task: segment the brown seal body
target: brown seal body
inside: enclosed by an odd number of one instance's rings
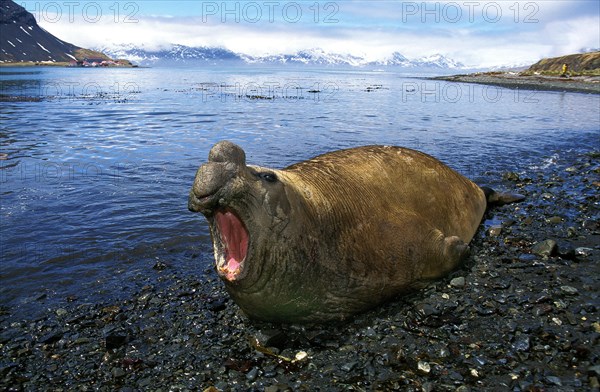
[[[369,146],[331,152],[280,170],[274,170],[246,165],[244,150],[229,142],[220,142],[211,149],[208,162],[199,168],[189,198],[189,210],[204,213],[210,225],[218,271],[233,299],[250,318],[278,322],[317,322],[344,319],[353,314],[373,307],[399,294],[421,286],[426,282],[443,276],[456,267],[468,250],[467,245],[478,228],[486,208],[486,197],[481,188],[435,159],[423,153],[401,147]]]

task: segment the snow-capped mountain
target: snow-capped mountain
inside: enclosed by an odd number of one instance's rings
[[[372,62],[372,65],[393,66],[408,67],[412,67],[413,63],[407,58],[398,52],[394,52],[391,56],[375,62]]]
[[[250,63],[290,64],[334,65],[342,65],[359,66],[364,64],[364,58],[348,54],[329,53],[319,48],[310,49],[299,51],[293,54],[280,54],[264,56],[258,56],[240,55],[245,62]]]
[[[97,50],[109,54],[112,58],[125,59],[141,65],[155,65],[159,63],[184,63],[194,61],[220,61],[229,60],[240,61],[243,59],[237,54],[224,48],[210,47],[192,47],[181,45],[172,45],[169,47],[155,49],[151,49],[130,44],[123,44],[121,45],[113,45],[109,47],[104,47]]]
[[[236,53],[228,49],[215,47],[192,47],[176,44],[166,47],[157,49],[127,44],[120,44],[99,48],[98,49],[113,58],[127,59],[140,65],[149,66],[162,64],[189,63],[196,61],[207,62],[237,61],[249,64],[286,64],[336,66],[392,66],[412,68],[455,69],[464,68],[463,64],[438,54],[411,60],[397,52],[392,53],[389,57],[375,61],[368,60],[363,57],[351,54],[335,53],[327,52],[319,48],[306,49],[293,53],[286,53],[260,56],[256,56],[240,53]]]
[[[494,66],[487,68],[488,71],[495,72],[495,71],[502,72],[510,71],[517,72],[523,71],[530,67],[531,66],[531,62],[516,62],[518,63],[513,63],[501,65]]]
[[[578,53],[589,53],[596,52],[600,51],[600,48],[584,47],[579,50]]]
[[[464,68],[465,66],[461,63],[448,58],[440,54],[434,54],[434,55],[422,57],[412,62],[419,67],[431,67],[443,69],[451,69]]]

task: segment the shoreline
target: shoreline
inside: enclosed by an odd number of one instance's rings
[[[127,64],[123,63],[118,65],[98,66],[79,66],[73,65],[69,62],[34,62],[30,61],[28,62],[0,62],[0,68],[19,67],[55,67],[78,68],[138,68],[138,66],[133,64]]]
[[[460,269],[423,289],[337,325],[293,326],[250,322],[230,299],[212,267],[200,266],[196,276],[184,276],[163,262],[148,263],[140,278],[138,291],[130,297],[91,304],[74,298],[62,305],[49,307],[45,315],[25,320],[5,308],[0,313],[0,388],[9,390],[68,389],[88,390],[269,391],[345,391],[350,390],[469,391],[499,389],[517,391],[598,391],[600,387],[600,212],[600,150],[574,154],[563,150],[550,166],[514,167],[515,172],[490,173],[490,182],[500,183],[502,189],[523,193],[528,198],[522,203],[503,206],[488,212],[471,244],[471,255]],[[197,263],[199,257],[179,255]]]
[[[578,93],[600,94],[600,76],[578,76],[566,77],[543,75],[524,75],[516,73],[506,72],[488,72],[486,73],[479,73],[459,75],[433,77],[427,79],[432,80],[480,84],[497,86],[512,89],[522,89],[539,91],[575,92]]]

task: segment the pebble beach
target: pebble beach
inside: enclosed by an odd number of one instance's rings
[[[526,195],[526,201],[490,210],[471,245],[471,255],[460,269],[425,289],[399,299],[338,325],[280,325],[257,323],[249,320],[229,298],[212,267],[193,276],[180,274],[165,261],[148,261],[144,274],[138,277],[141,289],[131,297],[99,303],[86,303],[74,298],[62,305],[48,308],[45,315],[31,319],[15,316],[8,307],[0,310],[0,388],[7,391],[295,391],[469,391],[492,390],[529,391],[599,391],[600,370],[600,150],[574,155],[564,152],[538,167],[503,173],[486,173],[497,185]],[[186,254],[190,261],[198,255]]]
[[[579,76],[567,77],[540,75],[524,75],[514,72],[487,72],[462,75],[443,76],[432,78],[434,80],[439,80],[455,82],[473,83],[503,87],[513,89],[519,89],[541,91],[574,92],[592,94],[600,94],[600,76]]]

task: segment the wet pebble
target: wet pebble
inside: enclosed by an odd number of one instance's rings
[[[492,237],[496,237],[500,235],[502,232],[502,226],[500,225],[493,225],[495,226],[491,226],[488,230],[488,235]]]
[[[517,351],[525,352],[529,350],[530,348],[530,337],[528,336],[519,336],[515,342],[513,344],[513,348]]]
[[[563,218],[559,216],[553,216],[549,218],[548,218],[547,222],[551,224],[555,225],[559,224],[563,222]]]
[[[502,178],[507,181],[518,182],[520,181],[520,179],[519,175],[515,172],[507,172],[502,174]]]
[[[258,368],[254,367],[246,374],[246,379],[249,381],[253,381],[257,378],[259,370]]]
[[[539,242],[532,247],[532,252],[537,255],[542,256],[551,256],[555,254],[557,250],[557,244],[555,240],[548,239],[550,240],[546,240]]]
[[[130,339],[130,336],[128,332],[124,330],[120,330],[116,331],[111,331],[106,334],[105,339],[105,346],[107,350],[119,348],[124,345],[127,344]]]
[[[578,294],[578,290],[575,288],[571,286],[564,285],[560,287],[561,292],[562,292],[568,295],[576,295]]]
[[[575,249],[575,254],[578,256],[583,257],[587,257],[591,255],[593,251],[593,249],[591,248],[583,247],[579,247]]]
[[[466,282],[465,278],[463,277],[455,277],[457,278],[453,278],[450,282],[450,286],[454,287],[455,288],[462,288],[465,286]]]
[[[432,315],[439,314],[439,312],[434,305],[433,305],[426,303],[420,303],[422,304],[417,304],[415,307],[416,311],[422,316],[423,316],[427,317]]]
[[[285,333],[280,330],[276,329],[266,328],[258,331],[254,336],[257,344],[264,347],[275,347],[280,349],[284,348],[287,341],[288,341],[288,337]]]
[[[417,365],[417,369],[421,372],[425,374],[429,374],[431,370],[431,367],[429,363],[424,361],[419,361]]]
[[[559,377],[553,376],[546,376],[545,380],[551,385],[560,386],[562,386],[562,383]]]
[[[358,364],[358,362],[353,361],[355,362],[350,362],[344,363],[341,367],[342,370],[346,372],[349,372],[353,370]]]
[[[156,261],[153,267],[152,268],[157,271],[162,271],[168,268],[167,264],[160,260],[156,260]]]

